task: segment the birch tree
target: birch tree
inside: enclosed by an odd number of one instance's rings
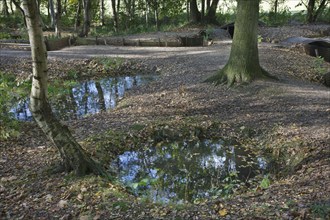
[[[30,109],[35,120],[45,134],[53,143],[57,148],[59,152],[66,170],[73,170],[78,175],[84,175],[88,173],[92,173],[102,175],[106,175],[101,166],[94,161],[83,149],[74,138],[68,128],[60,123],[53,113],[47,97],[47,84],[48,79],[47,68],[47,56],[42,29],[40,15],[37,7],[36,0],[23,0],[23,4],[31,48],[32,61],[33,65],[33,70],[32,85],[30,97]]]

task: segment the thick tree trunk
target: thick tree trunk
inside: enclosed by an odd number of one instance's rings
[[[33,71],[32,86],[30,98],[30,106],[33,116],[37,123],[50,140],[55,144],[60,153],[63,163],[68,170],[74,170],[77,175],[84,175],[91,172],[97,174],[106,175],[102,168],[90,158],[79,144],[75,141],[68,128],[60,123],[55,117],[52,111],[49,103],[47,99],[47,55],[41,25],[41,20],[35,0],[23,0],[23,5],[26,16],[26,22],[27,20],[29,38],[30,42],[33,67]]]
[[[91,7],[91,0],[81,0],[83,1],[84,17],[84,21],[82,31],[80,35],[82,37],[87,37],[89,33],[90,29],[91,17],[90,18],[91,14],[90,16],[91,10],[90,11]]]
[[[198,9],[197,2],[196,0],[191,0],[190,3],[190,21],[193,23],[199,23],[201,20],[201,14]]]
[[[235,32],[234,36],[229,60],[223,69],[218,72],[218,73],[205,81],[212,82],[216,84],[228,83],[229,86],[235,83],[244,83],[249,82],[257,78],[261,78],[267,75],[269,75],[260,67],[258,53],[257,30],[258,20],[259,4],[259,0],[238,0],[237,11],[237,17],[235,23]]]

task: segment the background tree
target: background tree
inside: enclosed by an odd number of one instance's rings
[[[318,17],[326,7],[329,2],[327,1],[329,0],[308,0],[307,6],[305,3],[305,5],[307,8],[307,15],[306,19],[308,23],[312,23],[316,21]]]
[[[258,50],[257,31],[259,12],[259,0],[238,0],[237,9],[237,15],[235,23],[235,33],[233,39],[229,60],[223,69],[213,76],[206,80],[209,82],[213,82],[217,84],[227,83],[229,85],[236,83],[246,83],[251,81],[257,78],[263,78],[270,75],[266,71],[262,69],[259,63]]]
[[[120,3],[120,0],[117,0],[117,4],[116,5],[116,0],[111,0],[112,9],[113,13],[114,27],[115,32],[118,32],[119,30],[119,24],[118,11]]]
[[[9,12],[7,1],[8,0],[3,0],[2,10],[2,14],[5,16],[9,16],[10,15]]]
[[[68,128],[60,123],[53,113],[47,98],[47,82],[48,78],[47,73],[47,54],[44,42],[44,39],[41,27],[41,20],[35,0],[23,0],[23,4],[31,48],[32,61],[33,65],[33,70],[32,85],[30,97],[30,104],[31,112],[38,125],[59,150],[64,166],[67,170],[74,170],[77,175],[84,175],[88,173],[92,173],[106,175],[102,168],[90,157],[76,141],[71,134]]]
[[[82,0],[83,6],[84,15],[83,24],[82,30],[80,34],[81,37],[87,37],[89,33],[90,29],[91,19],[91,0]]]
[[[204,1],[206,0],[201,0],[201,11],[199,11],[198,4],[197,0],[190,0],[190,21],[194,23],[198,23],[201,22],[211,24],[218,24],[217,20],[216,19],[216,12],[219,1],[220,0],[210,0]]]

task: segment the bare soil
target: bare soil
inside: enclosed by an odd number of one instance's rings
[[[272,176],[272,184],[268,189],[253,188],[231,198],[206,201],[198,204],[187,204],[184,208],[145,203],[126,193],[124,189],[107,181],[91,176],[77,179],[66,173],[49,173],[47,169],[59,159],[57,153],[34,123],[22,123],[22,133],[15,139],[0,143],[1,156],[0,161],[0,215],[2,219],[25,219],[29,218],[44,219],[216,219],[303,219],[328,218],[330,213],[321,216],[318,207],[329,212],[330,200],[330,89],[322,84],[322,74],[330,71],[330,64],[318,60],[290,48],[279,47],[274,44],[260,43],[259,48],[260,63],[270,73],[278,77],[278,81],[255,81],[248,85],[234,88],[209,84],[202,82],[226,64],[230,52],[230,39],[220,39],[211,46],[205,47],[184,48],[88,46],[71,47],[58,51],[49,52],[49,78],[65,77],[65,71],[74,68],[81,70],[85,78],[96,77],[99,73],[90,64],[93,57],[103,56],[110,57],[122,57],[132,61],[130,69],[149,72],[156,71],[160,78],[149,84],[137,87],[129,91],[114,110],[93,115],[77,120],[65,122],[80,142],[111,129],[112,130],[128,132],[133,125],[147,125],[159,123],[177,125],[192,121],[195,125],[210,124],[216,120],[229,129],[218,130],[220,134],[234,137],[239,136],[243,128],[254,132],[250,138],[257,145],[262,145],[274,155],[285,156],[289,159],[300,158],[292,170]],[[19,77],[27,77],[30,73],[30,60],[28,51],[1,49],[0,71],[12,71]],[[286,164],[282,164],[281,169],[285,170]]]

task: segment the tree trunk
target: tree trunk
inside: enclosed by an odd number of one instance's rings
[[[23,0],[23,5],[28,28],[29,40],[30,40],[33,69],[32,85],[30,97],[30,107],[33,116],[39,126],[47,136],[55,145],[59,151],[62,159],[63,159],[63,163],[67,170],[74,170],[77,175],[84,175],[88,173],[92,173],[106,175],[102,168],[92,159],[87,154],[79,144],[75,140],[67,127],[63,125],[57,120],[52,111],[49,103],[47,99],[47,82],[48,78],[47,73],[47,54],[44,42],[44,39],[41,27],[41,19],[37,8],[36,1],[32,0]]]
[[[259,5],[259,0],[238,0],[237,11],[237,15],[235,23],[235,32],[234,36],[230,55],[229,60],[223,69],[213,76],[205,81],[212,82],[219,84],[226,83],[230,86],[236,83],[246,83],[252,81],[253,79],[265,77],[266,75],[269,76],[267,72],[262,69],[259,63],[257,39],[257,32]]]
[[[190,20],[190,0],[187,0],[186,4],[187,18],[188,23]]]
[[[322,0],[319,6],[315,12],[313,17],[313,21],[311,22],[316,22],[316,21],[318,17],[325,8],[328,3],[327,0]]]
[[[55,19],[56,21],[55,14],[54,4],[53,0],[49,0],[49,10],[51,21],[51,28],[54,29],[55,29],[55,21],[56,23]]]
[[[118,32],[118,26],[119,28],[118,19],[118,15],[117,11],[118,13],[116,6],[116,0],[111,0],[112,7],[113,13],[114,26],[115,32]]]
[[[61,29],[60,27],[61,23],[60,25],[61,20],[60,20],[62,13],[62,7],[61,0],[57,0],[56,2],[56,6],[55,21],[55,33],[56,37],[60,38],[61,36]]]
[[[3,3],[2,14],[7,17],[8,15],[9,17],[9,12],[7,2],[7,0],[3,0]]]
[[[83,0],[78,0],[76,13],[75,20],[74,30],[77,31],[77,30],[81,23],[80,14],[81,16],[81,1]]]
[[[84,21],[82,31],[80,35],[80,37],[87,37],[89,33],[90,29],[90,25],[91,19],[90,15],[91,9],[90,11],[91,7],[91,1],[89,0],[81,0],[83,1],[84,17]]]
[[[206,11],[209,11],[211,4],[211,0],[206,0]]]
[[[27,26],[27,25],[25,17],[25,13],[21,6],[20,7],[20,3],[15,0],[12,0],[12,1],[17,9],[19,9],[19,10],[21,13],[23,17],[24,25],[26,28]]]
[[[100,0],[100,14],[101,26],[104,26],[105,24],[105,16],[104,18],[105,11],[104,0]]]
[[[147,0],[145,0],[145,8],[146,6],[145,13],[145,18],[146,26],[148,29],[149,25],[149,6]]]
[[[204,22],[205,12],[205,0],[201,0],[201,21]]]
[[[190,21],[193,23],[199,23],[201,20],[201,14],[198,9],[197,2],[196,0],[191,0],[190,3]]]
[[[313,20],[314,16],[315,0],[310,0],[308,1],[307,10],[307,21],[308,23],[312,23],[314,19]]]
[[[212,3],[209,8],[207,12],[206,19],[207,23],[212,24],[218,24],[217,20],[216,19],[216,11],[218,6],[219,0],[213,0]]]

